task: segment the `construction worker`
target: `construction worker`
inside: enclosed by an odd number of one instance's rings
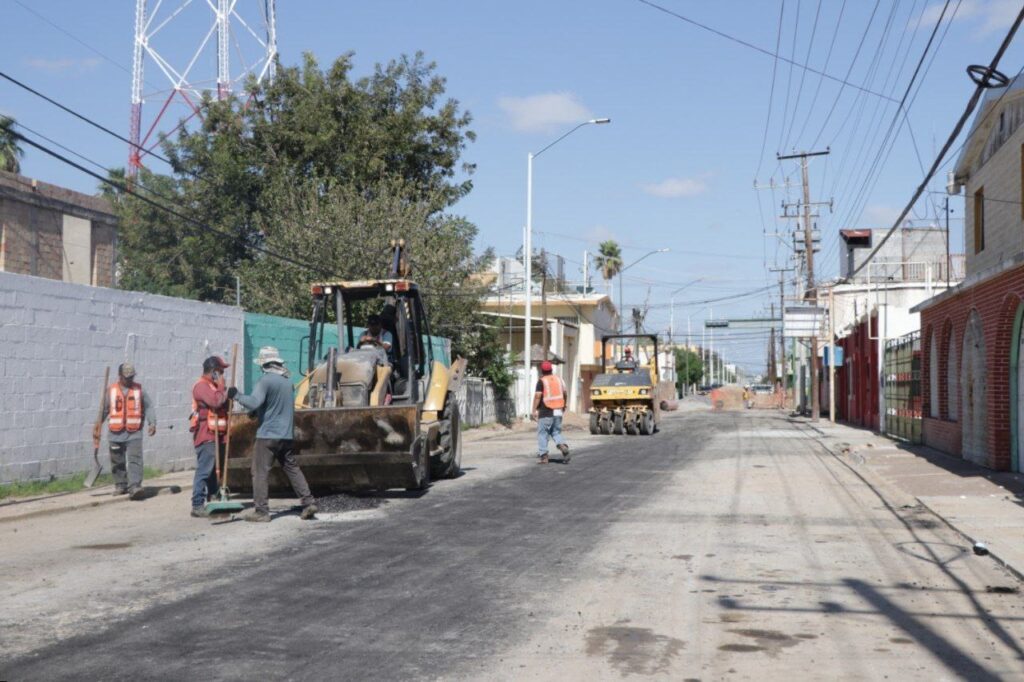
[[[552,439],[563,456],[562,462],[568,464],[571,458],[569,448],[561,434],[566,391],[564,383],[559,376],[553,374],[553,367],[551,361],[543,361],[540,366],[541,376],[536,386],[533,404],[533,416],[537,421],[538,456],[540,464],[548,464],[548,438]]]
[[[638,366],[636,361],[632,354],[632,350],[630,346],[626,346],[623,352],[623,356],[620,361],[616,365],[616,369],[627,371],[635,371]]]
[[[192,412],[190,418],[190,430],[193,435],[193,443],[197,460],[192,490],[191,507],[191,517],[207,518],[209,514],[205,507],[206,501],[218,493],[219,485],[216,475],[216,460],[218,444],[222,453],[228,425],[227,407],[228,403],[227,392],[224,385],[223,370],[231,366],[218,356],[210,356],[202,363],[203,375],[194,384],[192,390]]]
[[[134,381],[136,371],[133,364],[125,362],[118,367],[118,380],[109,386],[104,398],[103,419],[108,422],[108,439],[111,467],[115,485],[113,495],[128,494],[131,500],[140,500],[144,498],[143,479],[142,427],[144,422],[148,425],[148,436],[154,436],[156,431],[156,416],[154,404],[140,385]],[[98,441],[100,437],[100,425],[96,423],[93,434],[94,441]]]
[[[295,460],[293,438],[294,416],[293,390],[292,381],[277,348],[265,345],[260,350],[255,362],[264,372],[250,395],[240,394],[234,385],[227,390],[228,399],[237,401],[245,408],[256,413],[259,422],[252,459],[253,497],[254,509],[243,517],[248,522],[267,522],[271,520],[269,509],[268,474],[275,461],[281,466],[302,505],[301,519],[306,520],[312,519],[318,510],[306,480]]]
[[[392,334],[383,328],[382,323],[382,317],[377,314],[370,314],[367,319],[367,329],[361,334],[358,344],[361,347],[365,342],[383,348],[390,359],[392,357],[393,339]]]

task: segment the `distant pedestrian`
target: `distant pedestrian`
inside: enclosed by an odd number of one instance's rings
[[[108,422],[108,440],[111,466],[115,487],[113,495],[128,494],[131,500],[142,500],[145,494],[143,487],[143,423],[148,424],[148,436],[154,436],[156,431],[156,415],[154,403],[140,385],[134,381],[136,372],[133,364],[125,362],[118,367],[119,380],[109,386],[104,399],[103,420]],[[100,438],[100,425],[96,423],[93,435],[95,441]]]
[[[261,348],[255,363],[264,371],[251,395],[240,394],[234,385],[227,390],[228,399],[235,400],[248,410],[255,411],[259,422],[253,451],[251,471],[252,475],[254,509],[243,517],[246,521],[259,522],[270,522],[268,474],[275,461],[281,466],[302,506],[301,518],[305,520],[312,519],[318,510],[308,484],[295,459],[293,438],[294,422],[294,408],[292,380],[276,347],[266,346]]]
[[[543,361],[540,366],[541,376],[536,386],[533,404],[533,415],[537,422],[538,455],[540,465],[549,463],[548,450],[548,439],[553,440],[563,457],[562,462],[568,464],[571,458],[569,448],[561,433],[566,390],[564,383],[559,376],[553,374],[553,367],[551,361]]]
[[[219,492],[219,483],[216,476],[218,446],[223,453],[228,424],[227,407],[228,403],[227,392],[224,385],[223,370],[231,365],[218,356],[211,356],[203,362],[203,374],[194,384],[192,390],[192,412],[190,418],[190,430],[193,435],[193,443],[197,460],[192,490],[191,516],[199,518],[208,517],[209,513],[205,507],[206,502]]]

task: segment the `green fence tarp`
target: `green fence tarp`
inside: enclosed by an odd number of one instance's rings
[[[241,360],[243,367],[246,390],[250,390],[258,379],[260,370],[254,363],[261,346],[273,346],[277,348],[292,374],[293,383],[298,384],[302,379],[308,345],[309,321],[254,313],[245,313],[244,334],[244,347]],[[434,358],[441,361],[446,366],[450,366],[450,341],[442,337],[428,337],[433,350]],[[324,325],[323,349],[338,345],[336,325]],[[365,329],[360,327],[355,327],[352,334],[357,338]]]

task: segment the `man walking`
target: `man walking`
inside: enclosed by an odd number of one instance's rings
[[[552,439],[563,456],[563,463],[568,464],[571,458],[569,448],[561,434],[566,390],[562,379],[553,373],[553,367],[551,361],[543,361],[540,366],[541,376],[536,386],[533,404],[533,415],[538,423],[537,431],[539,464],[548,464],[548,438]]]
[[[240,394],[233,385],[227,392],[228,399],[236,400],[245,408],[256,413],[259,422],[253,453],[251,470],[253,481],[254,510],[243,517],[247,522],[267,522],[271,520],[269,509],[268,474],[275,461],[279,462],[303,508],[300,517],[305,520],[312,519],[318,510],[306,480],[295,460],[293,448],[294,409],[292,380],[276,347],[266,346],[260,349],[256,363],[264,372],[250,395]]]
[[[215,473],[218,444],[223,453],[228,424],[227,404],[228,400],[223,378],[223,370],[230,366],[220,356],[212,356],[203,361],[203,374],[192,387],[192,413],[190,417],[190,428],[197,460],[192,491],[191,516],[199,518],[209,517],[209,513],[205,507],[207,500],[218,493],[220,487]]]
[[[144,496],[143,481],[142,426],[144,421],[148,426],[148,436],[154,436],[156,431],[156,416],[154,404],[141,385],[135,382],[135,369],[132,363],[125,362],[118,367],[119,380],[109,387],[104,397],[103,420],[108,421],[108,440],[112,474],[115,482],[114,495],[128,494],[131,500],[141,500]],[[94,426],[93,440],[99,441],[100,433],[100,424]]]

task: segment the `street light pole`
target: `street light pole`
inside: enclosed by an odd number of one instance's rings
[[[525,303],[524,316],[524,387],[520,414],[528,418],[531,411],[531,404],[532,326],[532,230],[533,198],[533,162],[535,158],[583,126],[594,124],[598,125],[610,123],[610,118],[597,118],[582,122],[537,152],[528,154],[527,183],[527,215],[524,245],[524,271],[525,275],[524,290]]]
[[[636,265],[640,262],[648,257],[656,254],[669,252],[670,248],[666,248],[657,249],[649,252],[634,261],[628,265],[623,267],[619,271],[619,319],[618,332],[620,335],[623,331],[622,322],[622,317],[624,304],[623,295],[623,273],[628,269]]]

